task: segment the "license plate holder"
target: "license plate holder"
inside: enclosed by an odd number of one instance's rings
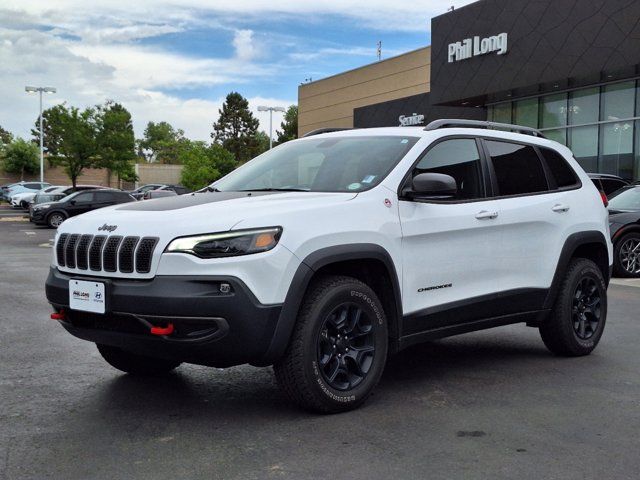
[[[106,310],[106,288],[105,283],[96,281],[90,281],[74,279],[69,279],[69,307],[73,310],[77,310],[95,313],[104,314]]]

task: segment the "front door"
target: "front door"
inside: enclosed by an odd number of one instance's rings
[[[468,305],[469,301],[483,302],[485,296],[499,291],[501,280],[495,261],[500,255],[501,236],[495,200],[486,197],[487,186],[484,163],[481,159],[476,138],[446,138],[430,148],[419,161],[411,173],[411,178],[419,173],[432,172],[450,175],[456,180],[458,191],[455,197],[446,199],[416,200],[400,200],[399,210],[403,239],[403,310],[405,315],[402,336],[463,322],[473,318],[474,312],[470,310],[464,319],[454,312]]]

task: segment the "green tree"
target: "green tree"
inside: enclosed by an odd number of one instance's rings
[[[176,129],[167,122],[162,121],[157,123],[153,122],[149,122],[145,130],[143,139],[138,141],[138,152],[140,156],[144,157],[146,161],[170,164],[176,164],[181,163],[180,158],[180,154],[187,140],[184,136],[184,131],[180,129]]]
[[[72,182],[72,186],[76,185],[77,179],[85,168],[93,167],[98,164],[98,119],[95,108],[88,108],[81,111],[75,107],[67,107],[63,105],[58,105],[50,116],[45,128],[49,131],[49,143],[47,147],[49,162],[55,166],[62,166]]]
[[[97,107],[96,119],[97,123],[97,143],[99,159],[95,166],[106,168],[117,175],[118,180],[135,181],[136,177],[134,168],[135,154],[135,139],[130,112],[120,104],[108,100],[104,105]]]
[[[60,133],[61,131],[60,127],[63,117],[68,114],[68,109],[64,103],[49,108],[43,111],[42,115],[43,119],[43,130],[44,134],[43,145],[46,153],[52,155],[57,155],[61,140]],[[40,118],[39,115],[35,122],[35,126],[31,131],[33,138],[33,142],[39,145],[40,137],[40,126],[39,122]]]
[[[266,133],[262,131],[258,131],[255,136],[256,142],[256,148],[253,156],[259,155],[269,150],[269,137]]]
[[[276,130],[277,137],[277,143],[280,144],[297,138],[298,130],[298,105],[292,105],[288,107],[288,108],[284,116],[283,122],[281,124],[282,131]]]
[[[189,142],[189,145],[182,149],[183,168],[181,176],[181,183],[188,188],[195,190],[201,189],[226,174],[234,168],[235,162],[233,155],[218,144],[214,143],[208,147],[204,142]]]
[[[1,149],[3,145],[7,145],[10,144],[13,140],[13,136],[11,133],[0,126],[0,147]]]
[[[243,96],[236,92],[232,92],[227,95],[225,102],[219,112],[219,120],[213,124],[213,131],[211,135],[215,142],[221,145],[227,150],[232,153],[238,163],[243,163],[254,157],[259,149],[259,143],[256,135],[258,130],[259,122],[250,111],[248,102]]]
[[[34,144],[19,138],[4,147],[2,154],[2,166],[5,171],[9,173],[20,174],[22,181],[25,173],[32,174],[36,173],[39,169],[39,148]]]

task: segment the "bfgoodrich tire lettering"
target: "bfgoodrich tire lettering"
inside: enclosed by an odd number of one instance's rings
[[[334,413],[355,408],[364,402],[379,381],[386,361],[388,344],[388,333],[387,320],[381,303],[371,288],[354,278],[343,276],[325,276],[314,282],[305,296],[290,343],[283,358],[273,367],[279,385],[292,400],[306,409],[321,413]],[[340,371],[335,376],[333,365]],[[363,356],[367,357],[361,362],[355,362]]]
[[[577,356],[588,355],[597,346],[603,333],[606,321],[607,307],[606,286],[602,273],[595,263],[590,260],[581,258],[575,258],[570,262],[564,277],[553,309],[548,318],[540,327],[540,332],[542,339],[549,350],[557,355],[570,356]]]

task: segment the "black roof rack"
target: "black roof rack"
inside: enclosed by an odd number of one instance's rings
[[[351,128],[345,128],[330,127],[326,128],[322,128],[311,131],[305,134],[302,138],[313,136],[326,133],[339,132],[337,131],[351,130]]]
[[[526,134],[542,138],[546,138],[540,131],[535,128],[511,124],[500,123],[487,121],[473,120],[443,119],[430,122],[424,129],[426,131],[436,130],[442,128],[454,128],[458,127],[463,128],[479,128],[492,129],[507,130],[519,133]]]

